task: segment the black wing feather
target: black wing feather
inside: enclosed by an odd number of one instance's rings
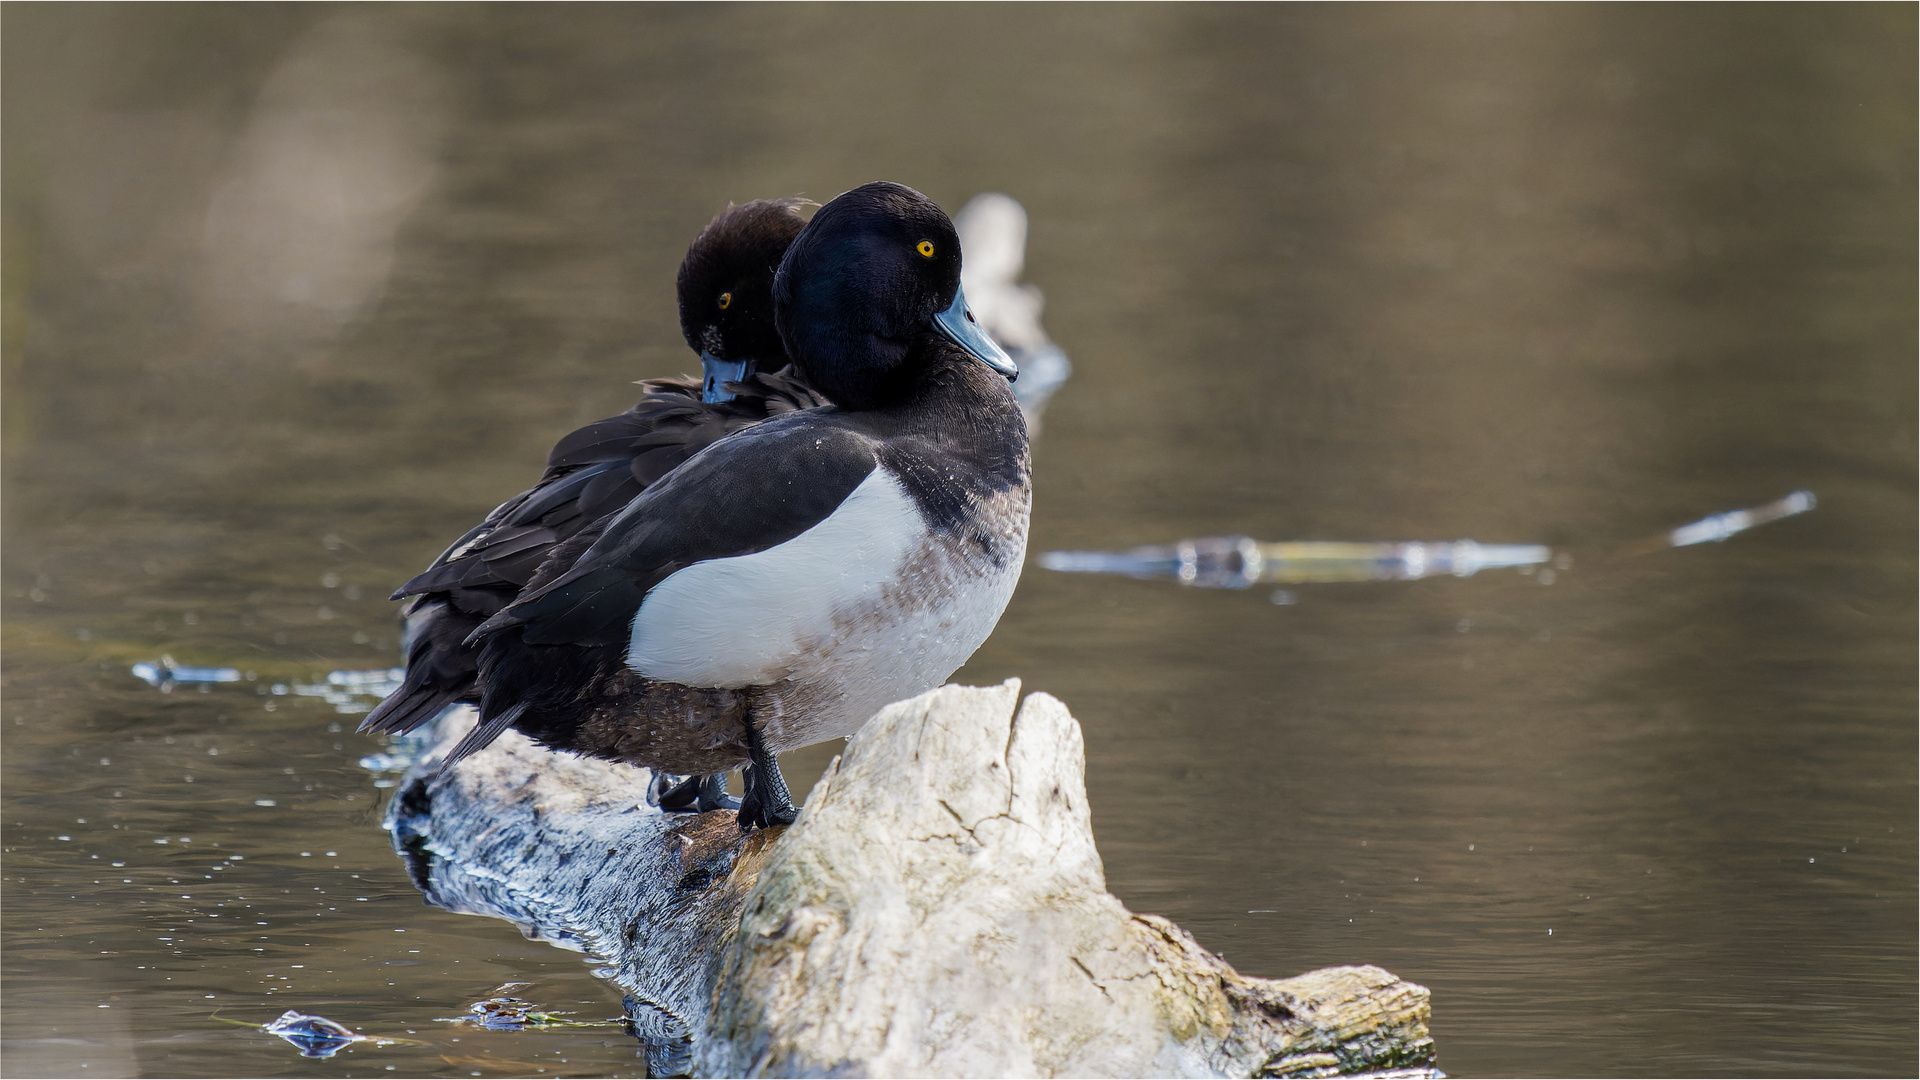
[[[418,597],[408,608],[409,643],[406,682],[368,715],[363,730],[404,733],[430,720],[452,703],[478,701],[478,652],[465,643],[485,620],[509,605],[523,588],[538,589],[568,571],[598,538],[611,516],[703,448],[766,417],[829,405],[790,369],[728,385],[740,397],[714,406],[700,400],[701,380],[692,378],[643,380],[646,395],[624,414],[581,427],[561,440],[549,455],[547,471],[533,488],[501,504],[439,556],[428,569],[395,592],[392,598]],[[603,609],[638,602],[631,583],[593,591],[567,605],[572,624],[606,620]]]
[[[510,626],[525,627],[523,640],[531,644],[609,645],[626,639],[627,625],[648,590],[673,572],[692,563],[761,551],[791,539],[827,518],[876,467],[876,444],[844,427],[812,424],[810,415],[796,415],[768,422],[708,448],[641,495],[607,523],[601,536],[567,571],[546,584],[525,590],[514,603],[483,624],[473,641]]]
[[[504,559],[530,549],[543,549],[551,546],[558,538],[552,529],[543,524],[503,526],[490,535],[484,545],[476,546],[474,553],[480,561],[486,562]]]
[[[613,462],[603,462],[579,469],[553,481],[544,481],[514,512],[504,519],[507,524],[522,525],[539,521],[552,511],[571,501],[599,475],[613,467]]]
[[[614,512],[624,506],[640,493],[641,486],[635,479],[630,467],[610,468],[596,476],[580,490],[577,501],[578,505],[587,516],[594,517],[604,516],[605,512]],[[594,508],[605,508],[603,513],[595,513]]]
[[[392,599],[459,588],[498,585],[523,586],[540,560],[503,565],[502,560],[536,545],[552,545],[579,528],[625,506],[645,488],[712,443],[741,428],[751,426],[776,409],[784,413],[825,403],[796,376],[784,372],[735,384],[742,396],[735,401],[712,406],[699,400],[699,381],[646,380],[649,395],[624,414],[584,426],[560,440],[550,455],[546,473],[535,487],[502,504],[434,561],[429,568],[394,592]]]

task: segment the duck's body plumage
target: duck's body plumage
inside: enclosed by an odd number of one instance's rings
[[[619,415],[587,425],[561,439],[550,453],[544,473],[533,487],[504,502],[393,596],[412,598],[406,611],[407,673],[403,685],[369,713],[362,730],[404,733],[430,720],[452,703],[479,703],[478,652],[466,642],[478,627],[536,581],[539,570],[556,552],[578,554],[610,516],[628,505],[651,485],[721,438],[772,417],[827,404],[790,366],[773,324],[771,281],[780,259],[803,224],[797,212],[807,201],[781,198],[731,206],[715,218],[690,247],[678,281],[683,332],[705,362],[728,362],[741,376],[715,394],[713,377],[643,380],[641,400]]]
[[[744,721],[750,710],[769,749],[781,751],[853,733],[882,705],[939,684],[984,641],[1010,596],[1024,558],[1030,502],[1030,468],[1023,423],[1006,380],[962,354],[942,357],[928,370],[922,392],[879,410],[825,409],[770,421],[707,449],[616,516],[567,572],[527,592],[491,622],[481,661],[488,698],[482,715],[491,720],[523,706],[512,725],[552,747],[674,772],[703,773],[737,766],[749,756]]]
[[[921,194],[896,184],[868,184],[829,202],[791,244],[772,289],[781,338],[800,373],[834,406],[794,413],[730,434],[697,453],[609,518],[556,547],[532,582],[472,636],[480,647],[481,721],[447,760],[459,760],[512,726],[550,747],[677,773],[709,773],[751,762],[740,818],[744,828],[791,821],[794,811],[771,753],[853,733],[884,704],[937,686],[984,642],[1008,602],[1023,562],[1031,503],[1027,431],[1011,387],[1013,361],[976,326],[960,289],[960,248],[950,220]]]

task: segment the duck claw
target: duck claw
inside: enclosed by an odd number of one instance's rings
[[[791,825],[797,818],[799,810],[789,799],[778,805],[769,805],[757,791],[750,790],[745,798],[741,800],[738,819],[742,833],[778,826]]]

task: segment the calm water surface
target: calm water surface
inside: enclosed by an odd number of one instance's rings
[[[618,1014],[618,995],[573,954],[422,905],[388,848],[354,716],[272,687],[395,662],[395,612],[383,596],[498,500],[526,485],[555,437],[630,402],[630,380],[689,368],[672,309],[672,274],[690,236],[726,201],[898,178],[954,208],[981,189],[1012,192],[1033,215],[1028,277],[1048,291],[1048,327],[1077,363],[1038,440],[1033,548],[1110,548],[1230,532],[1270,539],[1473,539],[1551,543],[1575,556],[1570,572],[1295,588],[1299,600],[1029,570],[997,634],[959,677],[984,684],[1014,674],[1065,699],[1086,728],[1094,818],[1113,890],[1134,909],[1168,914],[1246,972],[1277,977],[1332,963],[1374,962],[1431,987],[1440,1064],[1455,1075],[1910,1075],[1916,1072],[1915,11],[1913,7],[373,8],[5,7],[5,252],[4,1070],[10,1075],[640,1075],[633,1042],[613,1028],[485,1034],[437,1022],[512,979],[528,999],[590,1019]],[[1618,559],[1619,544],[1803,487],[1821,508],[1722,544]],[[313,1061],[251,1028],[289,1007],[414,1042]],[[161,655],[246,669],[254,681],[162,695],[127,672]],[[802,787],[832,746],[789,760]]]

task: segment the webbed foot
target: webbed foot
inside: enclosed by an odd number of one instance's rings
[[[740,803],[738,821],[743,832],[780,825],[789,825],[797,818],[799,810],[792,802],[790,792],[773,753],[765,747],[759,732],[750,721],[746,725],[750,759],[745,775],[745,794]]]
[[[739,809],[741,802],[726,792],[726,773],[697,774],[685,777],[664,773],[655,773],[650,783],[647,797],[649,803],[668,813],[703,813],[718,809]]]

